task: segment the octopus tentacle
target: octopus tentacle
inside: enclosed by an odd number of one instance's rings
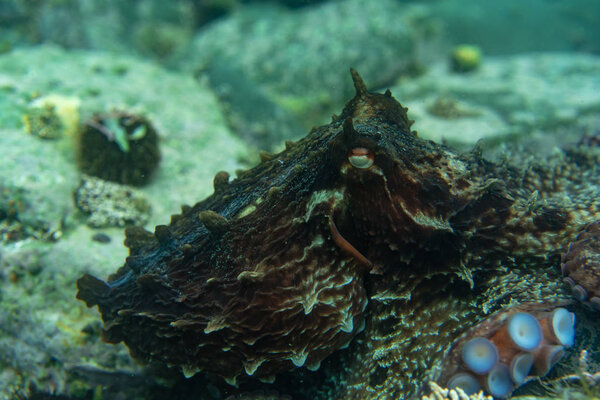
[[[596,221],[588,225],[576,238],[569,246],[567,251],[562,258],[562,271],[565,277],[564,281],[570,285],[575,298],[589,305],[595,309],[600,311],[600,221]]]

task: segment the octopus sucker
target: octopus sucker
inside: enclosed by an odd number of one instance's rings
[[[491,316],[479,325],[472,328],[457,340],[446,359],[447,364],[440,378],[446,381],[448,388],[460,387],[468,394],[474,394],[483,389],[496,398],[505,398],[517,387],[529,379],[545,375],[564,356],[566,348],[573,346],[575,333],[575,316],[562,306],[548,312],[544,304],[524,304],[503,310]]]
[[[590,306],[596,310],[600,311],[600,221],[595,221],[587,226],[575,239],[568,247],[567,252],[563,255],[561,268],[565,277],[564,280],[571,288],[574,297]]]
[[[500,399],[530,377],[543,375],[579,340],[572,334],[576,319],[569,307],[573,294],[593,309],[600,303],[600,195],[600,148],[583,143],[539,162],[516,158],[497,163],[484,159],[479,149],[463,154],[417,136],[405,108],[387,91],[383,94],[371,92],[356,71],[351,71],[356,94],[329,124],[316,128],[277,154],[262,154],[260,164],[231,179],[225,171],[215,175],[213,194],[173,216],[169,224],[157,226],[153,233],[140,228],[127,228],[125,243],[130,253],[123,265],[105,281],[85,274],[78,282],[78,298],[100,310],[104,324],[102,338],[109,343],[124,342],[137,361],[162,363],[182,370],[184,374],[207,373],[240,387],[259,380],[300,399],[410,399],[421,393],[428,380],[470,391],[482,389]],[[302,375],[284,385],[276,377]]]

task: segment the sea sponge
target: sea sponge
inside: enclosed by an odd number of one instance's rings
[[[80,168],[84,173],[98,177],[102,179],[130,185],[142,185],[148,182],[160,159],[157,131],[146,117],[125,112],[116,111],[108,114],[96,115],[85,122],[79,136],[78,151],[78,161]]]

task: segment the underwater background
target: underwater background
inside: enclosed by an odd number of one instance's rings
[[[98,312],[76,298],[76,281],[86,273],[105,279],[122,265],[129,252],[123,244],[125,227],[141,225],[150,231],[170,220],[186,204],[194,204],[212,193],[215,173],[225,170],[232,176],[285,149],[285,141],[301,139],[315,126],[326,125],[355,93],[349,69],[356,69],[370,90],[383,93],[387,88],[406,107],[419,137],[446,145],[458,154],[475,150],[499,164],[508,154],[545,159],[556,155],[560,148],[580,143],[600,148],[600,3],[596,0],[412,0],[171,0],[0,0],[0,399],[294,399],[327,398],[326,391],[311,391],[313,385],[336,386],[313,377],[318,374],[299,367],[281,374],[273,384],[251,379],[234,387],[215,375],[199,373],[188,379],[176,368],[134,363],[125,344],[108,344],[101,341],[102,322]],[[600,313],[592,306],[576,301],[566,307],[577,316],[575,343],[545,378],[532,380],[512,394],[513,398],[599,399],[600,395]],[[333,363],[353,348],[337,350],[327,361]],[[415,398],[429,393],[427,382],[418,382],[426,389]],[[436,399],[452,395],[442,390]],[[593,273],[600,277],[599,261]]]

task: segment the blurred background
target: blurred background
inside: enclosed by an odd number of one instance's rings
[[[172,70],[189,73],[199,80],[205,80],[217,96],[231,129],[251,145],[272,149],[285,139],[302,136],[313,125],[324,123],[352,93],[347,71],[351,66],[358,70],[372,89],[392,87],[400,101],[416,108],[417,128],[424,136],[463,143],[483,137],[520,133],[525,129],[540,128],[538,122],[553,126],[555,119],[527,122],[522,114],[507,108],[525,104],[542,109],[541,98],[551,103],[552,111],[568,115],[572,110],[561,110],[566,97],[572,92],[571,82],[556,90],[539,86],[552,85],[569,70],[566,78],[585,63],[574,54],[597,55],[600,51],[600,4],[593,0],[546,0],[487,2],[474,0],[418,1],[394,0],[360,1],[287,0],[277,1],[245,0],[175,0],[167,2],[156,0],[1,0],[0,5],[0,52],[7,52],[20,47],[52,44],[68,50],[80,49],[106,51],[152,61]],[[521,99],[506,99],[503,91],[515,89],[524,91],[528,79],[542,80],[536,87],[537,100],[530,100],[524,92]],[[444,117],[457,120],[461,133],[454,132],[441,121]],[[563,53],[563,57],[545,58],[534,55],[543,52]],[[480,76],[467,76],[481,65],[489,69]],[[443,82],[454,73],[458,73],[456,82]],[[575,60],[565,61],[564,54],[572,54]],[[463,131],[467,125],[480,133]],[[461,97],[471,102],[476,104],[461,104]],[[509,57],[518,54],[530,54],[526,57]],[[417,93],[426,90],[431,96]],[[460,117],[471,118],[468,124]]]

